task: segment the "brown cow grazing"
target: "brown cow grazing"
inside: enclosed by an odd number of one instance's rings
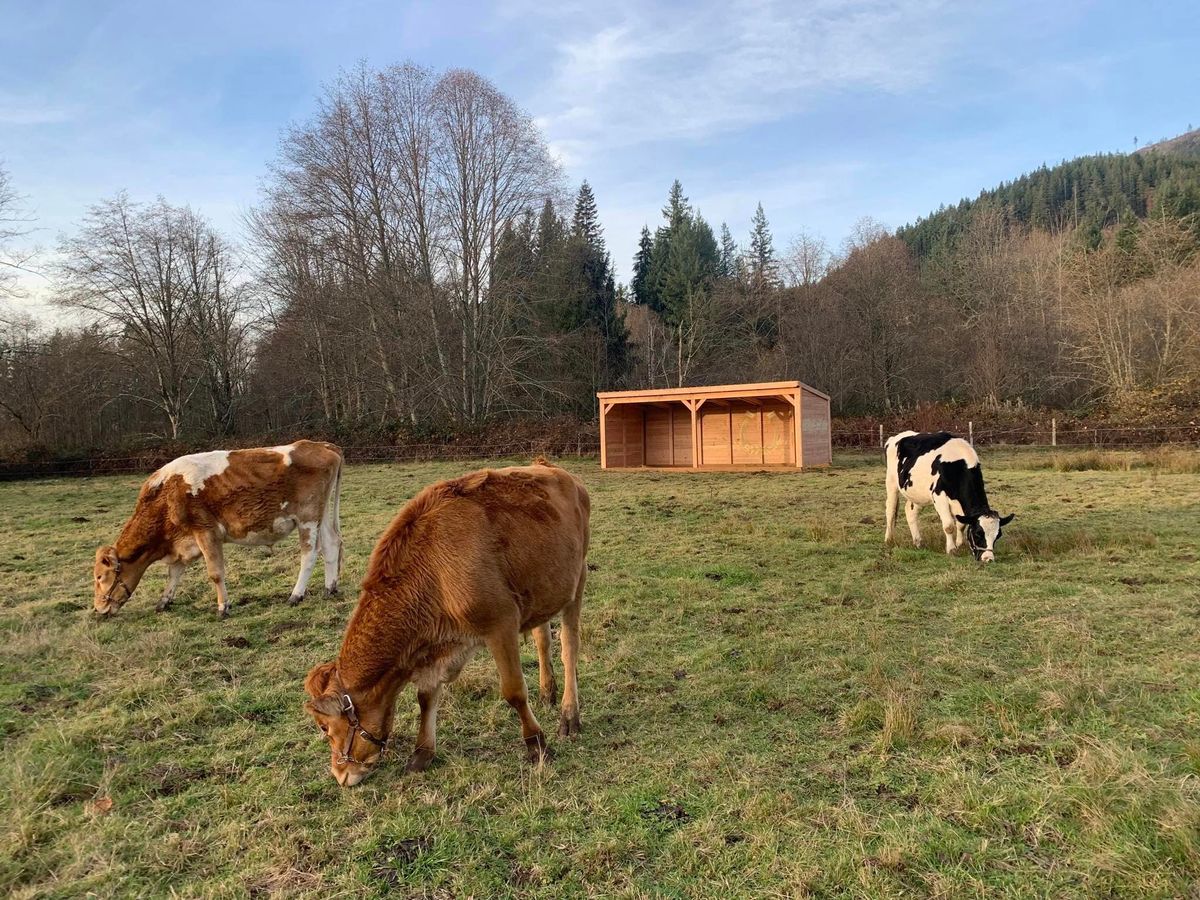
[[[532,630],[539,655],[541,699],[552,705],[557,691],[550,654],[550,619],[561,612],[564,678],[559,735],[575,735],[580,729],[577,689],[579,620],[586,573],[590,504],[587,490],[573,475],[540,459],[532,466],[479,471],[426,487],[399,512],[374,549],[357,606],[349,622],[337,660],[314,667],[306,677],[307,709],[331,744],[331,774],[344,786],[356,785],[375,769],[387,750],[397,695],[410,680],[415,685],[420,712],[419,734],[405,770],[423,771],[434,758],[436,717],[443,686],[454,680],[479,646],[486,644],[499,670],[501,694],[519,715],[530,762],[541,760],[547,752],[545,737],[529,705],[519,654],[519,634]]]
[[[223,543],[270,546],[298,528],[302,552],[300,574],[288,601],[294,605],[303,599],[319,551],[324,556],[326,592],[336,595],[341,563],[339,501],[342,461],[340,450],[332,444],[303,440],[281,447],[200,453],[179,457],[158,470],[142,485],[134,510],[115,544],[96,550],[94,608],[101,614],[114,614],[132,595],[147,568],[157,560],[166,560],[169,580],[156,609],[165,610],[171,602],[186,566],[202,555],[217,593],[219,615],[228,615],[229,603],[224,578]]]

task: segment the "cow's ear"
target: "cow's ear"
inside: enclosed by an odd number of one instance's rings
[[[968,525],[972,523],[973,519],[974,518],[962,515],[956,514],[955,518],[961,523],[965,525]]]
[[[322,717],[334,717],[341,714],[341,703],[335,694],[326,694],[304,702],[304,710],[317,721]]]
[[[332,661],[314,666],[307,675],[304,687],[307,694],[313,699],[322,698],[326,691],[336,664]]]
[[[1009,524],[1014,518],[1015,514],[1010,514],[999,519],[999,523],[1001,527]]]

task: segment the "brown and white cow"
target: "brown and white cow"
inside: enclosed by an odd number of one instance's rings
[[[302,550],[300,574],[288,601],[293,605],[302,601],[319,552],[324,556],[326,593],[336,594],[342,560],[339,509],[342,455],[333,444],[303,440],[285,446],[192,454],[179,457],[156,471],[142,486],[134,509],[115,545],[98,548],[94,569],[94,608],[101,614],[113,614],[131,597],[147,568],[160,559],[168,565],[168,582],[156,609],[163,611],[170,605],[187,564],[202,556],[216,589],[219,615],[226,616],[230,606],[224,578],[223,543],[270,546],[297,529]]]
[[[443,685],[453,681],[479,647],[486,644],[499,669],[501,694],[519,715],[529,759],[538,762],[547,752],[543,733],[529,705],[519,655],[519,634],[532,631],[539,655],[541,699],[553,705],[557,691],[550,654],[550,619],[561,613],[564,678],[559,735],[568,736],[580,731],[577,673],[580,613],[587,567],[590,503],[584,484],[567,472],[538,460],[533,466],[480,471],[427,487],[401,510],[374,548],[357,606],[349,622],[337,660],[314,667],[307,675],[305,708],[325,734],[331,748],[331,772],[340,784],[350,787],[365,778],[382,760],[392,729],[395,701],[410,680],[415,685],[420,711],[419,733],[406,770],[421,771],[434,759],[436,718]]]

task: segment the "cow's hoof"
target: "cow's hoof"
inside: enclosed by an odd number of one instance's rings
[[[327,587],[325,590],[325,596],[328,598],[334,598],[340,596],[340,591],[338,585],[335,584],[331,587]]]
[[[289,606],[295,606],[302,602],[304,598],[304,594],[298,595],[293,594],[289,597],[287,602]]]
[[[564,714],[560,719],[558,734],[562,737],[570,737],[575,736],[581,733],[581,721],[577,712],[571,715]]]
[[[418,748],[412,752],[406,763],[405,768],[405,773],[416,773],[425,771],[431,764],[434,759],[434,751],[423,748]]]
[[[230,614],[230,611],[228,607],[218,608],[218,617],[223,620],[228,618]]]
[[[552,682],[548,690],[544,689],[539,689],[539,701],[549,708],[554,708],[557,704],[557,699],[558,693],[556,683]]]
[[[548,746],[543,733],[539,733],[525,739],[526,751],[526,759],[530,764],[535,765],[550,761],[553,757],[552,749]]]
[[[155,608],[157,612],[163,612],[169,609],[172,600],[164,598],[159,601]]]

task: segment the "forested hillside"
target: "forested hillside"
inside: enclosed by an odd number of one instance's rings
[[[1155,213],[1178,218],[1200,211],[1200,131],[1191,133],[1134,154],[1109,154],[1083,157],[1040,169],[980,194],[975,200],[964,200],[898,230],[898,234],[919,257],[926,257],[952,249],[978,217],[996,211],[1014,224],[1050,231],[1077,229],[1092,248],[1099,244],[1103,229]]]

